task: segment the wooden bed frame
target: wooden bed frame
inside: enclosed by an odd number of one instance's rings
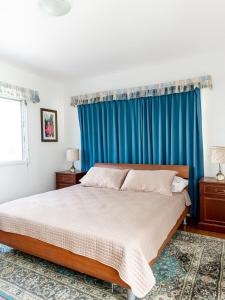
[[[47,260],[52,262],[86,274],[121,286],[128,289],[128,299],[135,299],[135,297],[130,290],[130,288],[119,276],[118,271],[111,267],[103,264],[95,260],[76,254],[64,249],[41,241],[30,237],[3,231],[0,230],[0,243],[4,244],[24,252]],[[188,179],[189,177],[189,166],[167,165],[159,165],[125,164],[112,164],[96,163],[95,166],[112,168],[127,169],[152,170],[175,170],[178,172],[178,176]],[[157,257],[150,261],[148,265],[152,266],[155,262],[158,256],[166,246],[186,217],[188,212],[187,206],[169,233],[166,239],[158,251]]]

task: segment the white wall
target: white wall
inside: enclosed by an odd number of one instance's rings
[[[202,90],[202,97],[203,129],[205,165],[205,175],[214,176],[217,166],[211,164],[208,150],[209,146],[217,145],[221,145],[225,146],[225,71],[225,57],[223,52],[216,52],[210,54],[174,60],[166,63],[155,65],[145,65],[134,68],[96,77],[77,79],[72,80],[65,85],[65,91],[69,102],[69,96],[117,88],[132,87],[154,83],[165,82],[173,80],[191,78],[197,76],[210,74],[213,78],[213,90]],[[66,133],[67,144],[79,146],[79,127],[76,109],[70,108],[67,105],[65,110],[66,128],[74,128]]]
[[[41,102],[37,104],[28,103],[28,119],[29,147],[30,161],[29,165],[22,165],[0,166],[0,202],[4,202],[10,200],[21,197],[50,190],[54,188],[54,171],[64,169],[65,165],[65,150],[64,127],[64,91],[62,83],[37,75],[31,73],[25,70],[8,65],[4,63],[0,62],[0,81],[8,82],[14,84],[24,87],[38,90],[40,94],[40,98]],[[59,143],[41,143],[40,118],[40,108],[46,108],[53,109],[58,111],[58,121]]]

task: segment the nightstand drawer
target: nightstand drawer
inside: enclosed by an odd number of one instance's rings
[[[58,189],[68,187],[79,183],[79,181],[86,173],[81,171],[77,171],[74,173],[69,172],[71,171],[62,171],[60,172],[56,172],[56,189]]]
[[[71,184],[75,183],[75,178],[73,174],[70,175],[66,174],[68,175],[60,174],[56,174],[56,181],[62,183],[66,183]]]
[[[65,183],[57,182],[56,185],[56,189],[60,189],[64,188],[69,187],[72,185],[70,184]]]
[[[213,198],[205,196],[204,199],[205,202],[204,209],[202,212],[202,218],[203,218],[205,222],[220,223],[224,225],[225,225],[225,199]]]
[[[204,187],[204,193],[207,194],[211,194],[224,195],[225,198],[225,185],[215,185],[205,184]]]

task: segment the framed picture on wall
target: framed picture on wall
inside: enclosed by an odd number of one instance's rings
[[[41,112],[41,138],[42,142],[58,142],[58,132],[57,115],[57,111],[48,109],[41,108],[40,110]]]

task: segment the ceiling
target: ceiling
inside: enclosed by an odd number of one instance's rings
[[[116,70],[128,68],[145,63],[152,64],[162,61],[170,60],[177,57],[184,57],[213,51],[219,49],[225,50],[225,0],[74,0],[73,10],[65,17],[51,17],[42,15],[37,6],[37,0],[0,0],[0,59],[16,63],[22,66],[51,75],[69,78],[97,75],[112,72]]]

